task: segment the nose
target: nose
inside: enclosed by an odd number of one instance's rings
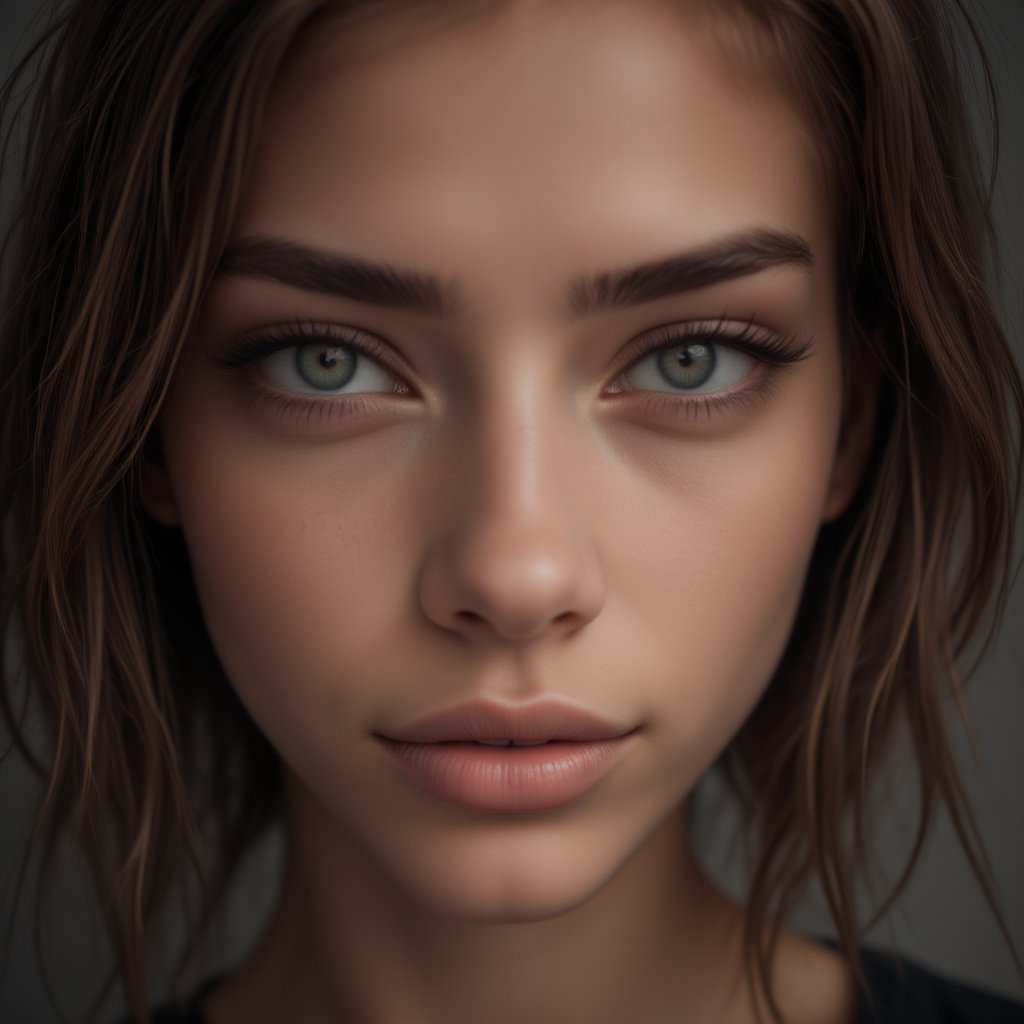
[[[428,618],[445,629],[478,642],[520,643],[573,633],[596,617],[605,601],[605,581],[576,484],[580,476],[567,445],[557,443],[558,431],[523,409],[519,416],[495,414],[483,429],[467,433],[460,459],[449,461],[447,474],[437,482],[441,514],[420,569],[419,604]]]

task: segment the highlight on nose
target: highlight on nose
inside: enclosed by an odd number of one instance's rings
[[[490,637],[510,642],[522,642],[538,638],[554,627],[568,633],[595,619],[604,603],[604,582],[593,551],[570,535],[556,536],[542,529],[512,531],[491,529],[481,533],[465,532],[434,545],[424,564],[420,582],[420,602],[427,617],[441,627],[468,637]]]

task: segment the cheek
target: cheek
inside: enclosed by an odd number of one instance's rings
[[[663,721],[675,736],[681,756],[694,763],[713,761],[759,700],[785,648],[800,600],[809,561],[819,530],[830,478],[839,416],[839,368],[824,366],[816,379],[809,379],[759,420],[757,429],[723,443],[708,445],[678,461],[670,451],[648,471],[649,508],[653,510],[642,534],[637,530],[633,558],[621,566],[621,578],[628,590],[624,595],[647,638],[646,651],[661,651],[659,677],[667,682],[652,698],[674,705],[676,713]]]
[[[275,730],[292,717],[346,716],[359,709],[360,688],[343,685],[380,659],[380,640],[403,615],[411,597],[401,568],[410,564],[416,502],[408,487],[396,494],[392,475],[380,473],[380,460],[389,454],[372,445],[338,446],[330,453],[277,444],[245,432],[234,421],[189,412],[210,407],[200,401],[184,403],[167,418],[165,449],[203,614],[224,669],[255,718]]]
[[[821,483],[829,464],[828,459],[816,463],[811,452],[806,462],[795,458],[787,464],[758,458],[752,453],[745,489],[731,502],[722,502],[717,513],[707,519],[708,549],[716,555],[706,563],[707,585],[701,599],[720,611],[707,625],[707,642],[727,660],[726,675],[742,681],[740,689],[755,698],[769,679],[787,641],[797,609],[812,548],[818,532],[822,493]]]

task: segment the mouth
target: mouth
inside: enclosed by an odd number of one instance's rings
[[[637,728],[625,728],[561,701],[549,700],[516,706],[484,701],[468,703],[427,716],[389,734],[376,736],[404,779],[416,788],[445,803],[470,810],[500,812],[527,812],[549,810],[571,803],[588,793],[612,770]]]

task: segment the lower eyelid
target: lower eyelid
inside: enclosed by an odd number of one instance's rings
[[[752,382],[745,387],[685,395],[662,391],[637,391],[630,396],[646,418],[695,426],[711,420],[716,416],[731,417],[754,413],[775,395],[779,386],[778,374],[758,374]]]
[[[323,398],[298,392],[288,391],[260,382],[249,373],[241,379],[243,399],[250,410],[269,415],[286,422],[289,428],[297,427],[301,430],[326,429],[350,432],[393,420],[400,410],[410,411],[408,407],[394,402],[390,392],[356,392]]]

